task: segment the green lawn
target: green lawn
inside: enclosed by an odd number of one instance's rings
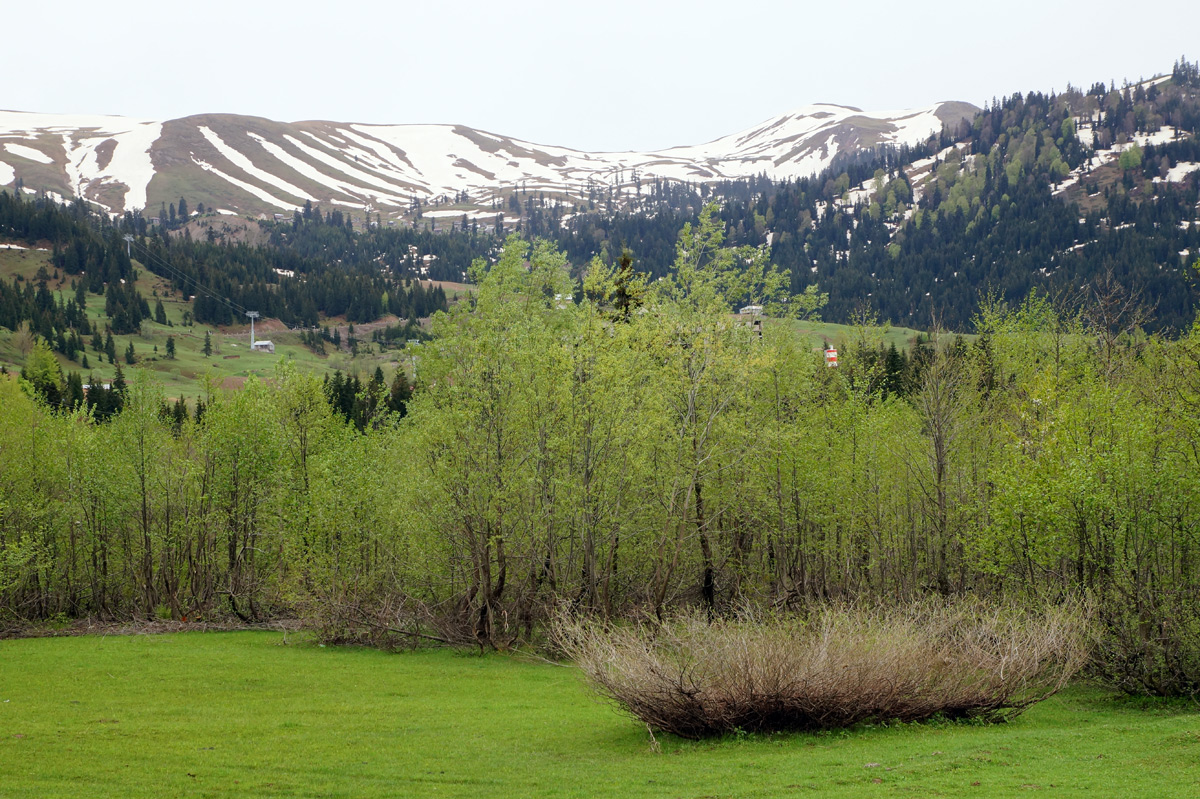
[[[807,337],[814,348],[822,348],[827,344],[839,348],[844,348],[859,338],[862,332],[854,326],[841,324],[807,320],[790,322],[796,330]],[[899,350],[908,350],[922,333],[910,328],[887,325],[866,331],[867,340],[885,346],[895,345]],[[975,337],[967,335],[968,340]]]
[[[359,649],[320,648],[282,633],[248,632],[0,640],[0,797],[337,796],[587,797],[596,796],[1011,796],[1037,792],[1051,796],[1192,797],[1200,794],[1200,715],[1187,706],[1126,701],[1096,689],[1075,688],[1006,725],[911,725],[867,728],[832,734],[735,738],[696,743],[659,735],[660,752],[653,751],[646,729],[592,699],[574,669],[503,656],[484,657],[432,650],[395,654]]]

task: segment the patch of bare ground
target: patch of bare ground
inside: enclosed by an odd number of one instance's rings
[[[277,619],[254,623],[243,622],[235,618],[222,619],[194,621],[186,620],[140,620],[136,619],[116,620],[79,619],[61,623],[45,622],[32,623],[10,622],[0,624],[0,639],[52,637],[91,635],[151,635],[184,632],[210,632],[256,630],[268,630],[294,632],[300,629],[299,621],[291,618]]]
[[[172,236],[183,236],[186,229],[194,240],[212,240],[224,243],[244,243],[251,246],[265,244],[269,238],[268,234],[262,230],[256,221],[236,216],[211,214],[193,217],[186,225],[170,232]]]

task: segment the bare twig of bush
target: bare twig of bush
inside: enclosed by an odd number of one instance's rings
[[[463,647],[475,643],[470,631],[457,623],[453,615],[428,608],[422,602],[384,591],[360,590],[342,590],[300,597],[294,603],[304,627],[314,632],[318,641],[325,644],[370,646],[388,650],[440,644]]]
[[[1098,615],[1104,631],[1092,661],[1090,672],[1129,694],[1184,697],[1200,702],[1200,609],[1189,595],[1181,592],[1159,598],[1141,596],[1131,599],[1118,595],[1102,605],[1102,610]]]
[[[682,615],[661,625],[605,626],[585,618],[559,617],[556,626],[557,640],[599,691],[651,727],[691,739],[733,732],[801,731],[851,726],[863,722],[926,720],[935,717],[997,721],[1008,719],[1059,690],[1084,664],[1088,656],[1087,615],[1077,609],[1049,608],[1037,613],[971,603],[921,604],[895,609],[824,608],[804,618],[797,616],[708,621],[700,614]]]

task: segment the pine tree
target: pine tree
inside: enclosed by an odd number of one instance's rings
[[[173,336],[168,336],[166,344],[166,357],[169,359],[174,360],[176,356],[176,348],[175,341]]]
[[[136,356],[133,341],[130,340],[124,356],[126,362],[130,365],[135,364],[137,359]]]
[[[63,402],[64,408],[73,409],[80,407],[84,401],[83,383],[80,372],[73,371],[68,374],[66,380],[66,388],[64,393]]]
[[[210,332],[206,330],[202,351],[205,357],[211,356],[212,352],[212,345]]]
[[[115,410],[120,410],[123,406],[124,398],[127,386],[121,365],[117,363],[114,379],[111,385],[117,399]]]
[[[407,409],[407,402],[412,398],[412,389],[408,381],[407,376],[403,369],[399,369],[396,374],[391,385],[388,407],[402,417],[406,415]]]
[[[154,315],[155,322],[162,325],[167,325],[168,321],[162,301],[157,299]]]

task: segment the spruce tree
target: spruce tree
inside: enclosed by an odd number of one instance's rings
[[[210,332],[206,331],[202,350],[205,357],[211,356],[212,352],[212,345]]]
[[[407,402],[411,399],[412,390],[404,370],[400,369],[396,374],[391,385],[388,407],[402,417],[406,415],[407,409]]]
[[[66,380],[66,388],[64,393],[63,402],[64,408],[73,409],[80,407],[84,401],[83,383],[80,372],[73,371],[68,374]]]
[[[114,398],[112,411],[116,412],[120,411],[123,407],[124,400],[127,386],[121,365],[118,363],[116,367],[115,375],[111,385]]]

